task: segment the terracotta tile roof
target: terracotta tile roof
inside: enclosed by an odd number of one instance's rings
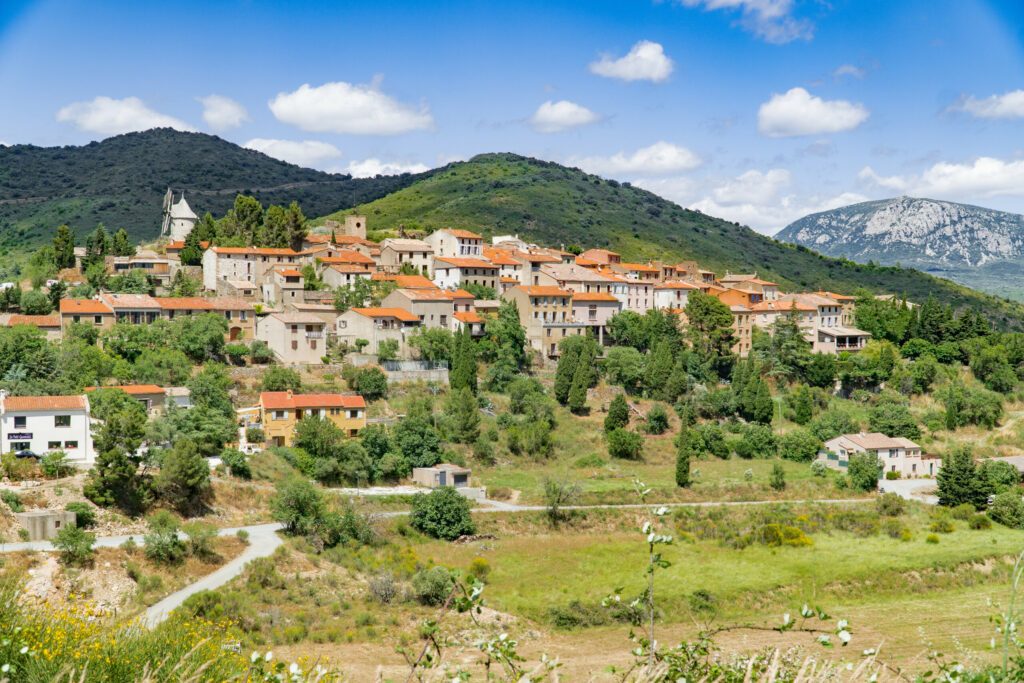
[[[750,282],[764,286],[769,286],[776,287],[779,285],[773,282],[764,280],[757,278],[753,278],[748,281]]]
[[[357,244],[367,246],[377,246],[377,243],[367,239],[352,235],[335,235],[333,242],[337,245],[350,245]]]
[[[67,410],[86,410],[86,397],[82,395],[70,395],[68,396],[31,396],[7,397],[3,400],[4,412]]]
[[[333,239],[332,235],[328,234],[307,234],[303,241],[312,244],[328,244],[332,243]]]
[[[467,291],[463,289],[458,289],[456,290],[446,290],[445,293],[447,298],[454,299],[475,299],[474,295]]]
[[[217,254],[234,255],[255,255],[278,256],[298,256],[300,252],[297,252],[289,248],[269,248],[247,247],[222,247],[216,246],[212,248],[213,252]]]
[[[73,315],[76,314],[102,314],[113,315],[113,310],[103,302],[90,299],[62,299],[60,302],[60,310],[61,314]]]
[[[155,309],[159,307],[155,298],[144,294],[114,293],[101,293],[99,299],[115,310],[119,308],[126,309]]]
[[[23,325],[28,325],[38,327],[60,327],[61,323],[60,314],[44,315],[28,315],[14,314],[9,317],[7,324],[8,326]]]
[[[301,394],[295,394],[289,391],[280,392],[262,392],[260,396],[260,404],[265,410],[288,409],[297,409],[330,408],[334,407],[343,408],[365,408],[366,404],[363,396],[331,393]]]
[[[572,292],[561,289],[555,286],[523,286],[516,289],[521,289],[531,296],[563,296],[567,297],[572,295]]]
[[[98,389],[115,389],[123,391],[130,395],[164,394],[165,389],[159,386],[152,384],[140,384],[138,385],[116,385],[99,387],[93,386],[84,388],[86,393],[90,393]]]
[[[470,324],[482,323],[484,321],[476,311],[460,311],[454,313],[454,317],[463,323]]]
[[[352,263],[340,263],[338,264],[330,264],[329,269],[344,273],[369,273],[371,272],[369,268],[363,265]]]
[[[434,257],[435,263],[440,262],[445,263],[458,268],[474,268],[489,269],[493,270],[498,268],[497,265],[481,259],[468,257]]]
[[[595,259],[598,257],[605,257],[607,263],[607,257],[619,257],[621,254],[605,249],[595,248],[593,249],[589,249],[581,253],[588,258]]]
[[[213,307],[209,299],[198,297],[157,297],[155,300],[161,309],[168,310],[212,310]]]
[[[605,292],[582,292],[578,293],[573,293],[572,297],[574,302],[618,302],[618,299],[612,294]]]
[[[397,287],[407,289],[438,289],[438,286],[426,277],[421,275],[389,275],[379,274],[383,277],[377,278],[378,273],[370,277],[373,279],[390,280],[395,282]]]
[[[350,310],[369,318],[393,318],[405,322],[419,322],[419,317],[410,312],[400,308],[392,308],[374,307],[372,308],[352,308]]]
[[[254,302],[240,297],[224,296],[216,296],[208,299],[212,308],[219,311],[232,310],[252,310]]]
[[[410,252],[424,252],[433,253],[433,247],[428,243],[421,240],[400,238],[388,238],[381,243],[382,248],[389,247],[395,251]]]
[[[595,268],[603,264],[602,262],[586,258],[582,256],[576,256],[575,263],[579,266],[587,268]]]
[[[505,283],[519,283],[519,278],[508,276],[500,276],[500,282]]]
[[[623,262],[623,263],[615,264],[620,268],[632,271],[643,272],[659,272],[659,268],[650,264],[630,263]]]
[[[841,294],[829,291],[822,291],[820,290],[814,293],[823,297],[830,298],[841,303],[848,302],[853,302],[857,300],[855,296]]]
[[[274,271],[285,277],[303,277],[302,272],[296,269],[292,268],[275,268]]]
[[[805,304],[795,301],[761,301],[750,306],[751,310],[758,312],[773,312],[784,313],[794,311],[817,311],[816,307],[811,305]]]
[[[462,239],[482,239],[482,236],[467,230],[459,229],[450,229],[446,228],[445,231],[457,238]]]
[[[276,319],[286,324],[324,325],[325,324],[323,319],[313,314],[297,312],[280,312],[273,313],[268,316]]]
[[[394,291],[403,295],[412,301],[447,301],[451,299],[451,292],[445,290],[422,288],[398,288]]]
[[[368,265],[374,265],[375,261],[361,252],[353,250],[339,250],[335,256],[325,256],[317,258],[321,264],[333,264],[352,263]]]
[[[546,254],[542,254],[517,251],[515,253],[515,257],[531,263],[557,263],[562,260],[557,257]]]
[[[881,433],[856,433],[842,435],[838,438],[847,440],[865,449],[894,448],[920,448],[920,446],[912,441],[901,437],[889,437]]]
[[[483,247],[483,253],[484,257],[490,260],[494,264],[500,266],[521,266],[522,264],[513,258],[508,250],[491,247]]]
[[[655,289],[665,290],[676,289],[683,289],[687,290],[700,289],[695,285],[682,281],[666,281],[655,286]]]

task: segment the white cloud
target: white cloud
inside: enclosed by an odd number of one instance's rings
[[[952,106],[951,109],[966,112],[978,118],[995,119],[1018,118],[1024,117],[1024,90],[1019,89],[999,95],[994,95],[981,99],[969,96]]]
[[[542,104],[530,118],[529,122],[538,132],[547,133],[559,132],[593,123],[599,120],[599,116],[587,108],[567,100],[549,101]]]
[[[866,70],[851,64],[842,64],[833,71],[833,77],[838,79],[847,76],[859,79],[866,77]]]
[[[254,138],[242,145],[246,148],[258,151],[269,156],[304,167],[316,167],[326,161],[341,156],[341,150],[331,144],[325,142],[312,140],[298,141],[276,139]]]
[[[281,92],[267,104],[275,117],[281,121],[307,131],[365,135],[394,135],[432,128],[434,121],[426,105],[416,108],[402,103],[380,91],[379,80],[367,85],[359,85],[342,82],[333,82],[314,87],[306,83],[291,93]]]
[[[659,141],[649,146],[637,150],[631,154],[620,152],[609,157],[588,157],[576,159],[570,159],[570,163],[592,173],[614,175],[660,176],[694,169],[702,163],[700,157],[689,149],[663,141]]]
[[[367,159],[350,162],[342,171],[356,177],[362,178],[380,175],[398,175],[404,173],[420,173],[430,170],[428,166],[422,163],[402,162],[386,162],[376,158],[367,158]]]
[[[769,43],[782,44],[798,39],[811,40],[815,29],[812,23],[804,19],[797,19],[791,16],[794,4],[792,0],[678,0],[686,7],[701,7],[708,11],[721,10],[740,12],[739,25]]]
[[[625,56],[615,59],[608,55],[604,55],[597,61],[593,62],[588,66],[591,72],[601,76],[629,81],[644,80],[659,82],[666,80],[673,71],[673,61],[665,54],[662,44],[645,40],[636,43]]]
[[[203,119],[212,130],[220,131],[237,127],[249,120],[247,111],[241,104],[227,97],[212,94],[197,99],[203,106]]]
[[[805,88],[795,87],[783,94],[774,93],[770,100],[761,105],[758,112],[758,128],[761,133],[769,137],[783,137],[834,133],[851,130],[857,127],[869,117],[870,113],[862,104],[841,100],[827,101],[812,95]]]
[[[115,99],[103,96],[98,96],[92,100],[72,103],[60,109],[56,116],[57,121],[75,125],[78,129],[103,135],[114,135],[163,127],[168,127],[183,131],[194,131],[195,129],[181,120],[155,111],[146,106],[142,100],[136,97],[127,97],[123,99]]]
[[[865,166],[858,174],[858,180],[870,186],[875,186],[900,192],[905,192],[908,188],[908,184],[905,178],[898,176],[882,176],[875,172],[873,168],[869,166]]]
[[[776,197],[781,189],[789,185],[791,178],[790,172],[785,169],[771,169],[765,172],[752,169],[714,189],[713,194],[715,201],[724,204],[740,204],[744,203],[763,204],[770,202]]]
[[[804,216],[868,200],[866,196],[853,192],[845,192],[838,195],[823,198],[819,197],[801,198],[791,195],[782,197],[776,201],[764,204],[749,203],[731,204],[720,203],[709,197],[693,203],[688,208],[699,210],[707,214],[747,225],[762,233],[773,234],[792,222]]]

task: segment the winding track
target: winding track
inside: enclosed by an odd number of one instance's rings
[[[224,585],[242,573],[246,565],[252,560],[270,555],[284,542],[277,533],[283,526],[277,523],[263,524],[219,529],[218,536],[232,536],[243,530],[249,534],[248,544],[243,552],[216,570],[166,597],[146,610],[142,618],[144,624],[151,629],[163,621],[190,596],[204,590],[212,590]],[[688,507],[699,508],[725,506],[754,506],[784,503],[803,504],[813,503],[832,504],[860,504],[873,502],[870,498],[856,499],[836,499],[777,501],[717,501],[688,503],[597,505],[565,506],[565,510],[610,509],[635,509],[659,507]],[[486,501],[487,507],[474,508],[474,513],[507,513],[546,510],[544,506],[523,506],[497,501]],[[0,552],[35,551],[55,551],[51,541],[32,541],[0,544]],[[97,537],[94,547],[118,547],[131,538],[142,541],[139,535],[123,535],[117,536]],[[408,515],[406,511],[379,512],[378,517],[390,518]]]

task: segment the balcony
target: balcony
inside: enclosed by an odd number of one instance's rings
[[[321,339],[325,336],[323,331],[306,331],[305,336],[308,339]]]

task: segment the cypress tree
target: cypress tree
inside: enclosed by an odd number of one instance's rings
[[[767,383],[762,379],[758,378],[754,392],[751,419],[756,422],[763,424],[771,424],[774,413],[774,403],[771,397]]]
[[[576,366],[568,398],[568,407],[574,414],[581,414],[585,412],[587,408],[586,402],[587,394],[590,378],[590,369],[587,364],[583,362],[579,362]]]
[[[446,412],[451,419],[451,427],[453,435],[453,440],[459,443],[469,444],[474,442],[480,435],[480,418],[476,398],[468,387],[463,387],[451,395],[446,406]]]
[[[649,355],[644,370],[645,387],[649,396],[660,398],[665,398],[665,388],[673,371],[674,361],[671,344],[664,340],[659,343]]]
[[[770,484],[771,488],[777,491],[783,491],[786,487],[785,472],[780,463],[775,462],[772,468],[770,478]]]
[[[453,391],[467,388],[475,395],[477,391],[477,370],[476,351],[468,332],[464,330],[453,337],[453,348],[449,381],[450,386]]]
[[[563,343],[561,347],[561,352],[557,366],[554,384],[554,395],[559,404],[567,405],[580,355],[579,345]]]
[[[623,394],[618,394],[611,402],[608,413],[604,421],[604,428],[607,433],[617,428],[623,428],[629,425],[629,408]]]
[[[677,440],[677,452],[675,474],[675,479],[677,486],[684,488],[689,487],[691,483],[690,472],[691,448],[689,436],[689,432],[683,431],[679,436]]]

